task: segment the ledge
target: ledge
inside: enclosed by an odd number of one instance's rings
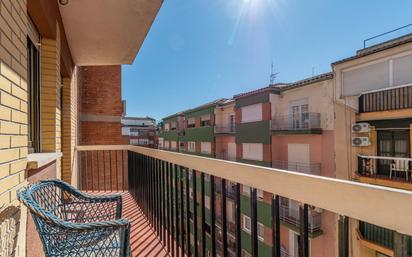
[[[59,153],[33,153],[28,155],[27,160],[27,170],[39,169],[40,168],[47,165],[56,160],[62,157],[62,152],[57,152]]]
[[[291,129],[287,130],[272,130],[272,135],[290,135],[311,134],[322,134],[322,129],[299,129],[293,130],[295,129]]]

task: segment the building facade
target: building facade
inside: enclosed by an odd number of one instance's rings
[[[355,56],[333,63],[333,70],[336,75],[334,83],[336,107],[335,134],[336,172],[339,177],[371,184],[407,190],[411,191],[411,127],[412,121],[411,90],[412,76],[410,70],[412,59],[412,38],[410,34],[390,41],[357,51]],[[350,231],[354,236],[350,239],[354,250],[354,256],[394,256],[394,249],[404,242],[409,245],[403,251],[408,255],[412,254],[412,238],[398,233],[375,224],[366,223],[361,220],[349,219]]]
[[[145,117],[122,117],[122,133],[123,137],[127,140],[129,144],[133,145],[144,146],[154,148],[158,148],[157,130],[157,126],[155,118]]]

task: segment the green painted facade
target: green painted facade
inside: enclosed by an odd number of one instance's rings
[[[268,92],[264,92],[257,94],[239,98],[236,99],[235,107],[238,108],[255,104],[269,102],[270,100],[270,92],[266,91]]]
[[[236,142],[237,144],[246,143],[257,143],[270,144],[271,140],[270,121],[257,121],[259,122],[241,123],[237,124],[236,133]]]
[[[174,131],[163,131],[159,133],[159,137],[165,138],[164,139],[164,140],[171,141],[178,141],[179,137],[178,135],[178,131],[176,130],[172,130]]]
[[[195,117],[200,117],[204,115],[212,114],[214,113],[215,105],[207,107],[200,109],[196,109],[192,111],[185,112],[184,115],[186,119]]]
[[[189,128],[185,129],[185,135],[180,139],[184,142],[194,141],[195,142],[214,142],[214,128],[211,126],[204,126],[206,127],[194,128]]]

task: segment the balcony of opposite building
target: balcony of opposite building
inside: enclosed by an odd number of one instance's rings
[[[277,134],[320,134],[322,130],[321,125],[320,113],[308,112],[303,113],[298,113],[282,115],[283,114],[276,115],[272,119],[270,124],[272,133]]]
[[[411,190],[412,188],[412,158],[398,157],[382,156],[378,156],[358,155],[358,167],[355,173],[356,178],[360,181],[370,183]]]

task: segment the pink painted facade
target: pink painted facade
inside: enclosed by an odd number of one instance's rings
[[[235,135],[219,135],[221,136],[216,136],[216,140],[215,138],[216,144],[216,158],[222,159],[229,160],[230,155],[229,150],[230,152],[229,145],[230,144],[236,144],[236,140]]]
[[[323,130],[321,134],[305,134],[301,135],[297,134],[287,135],[272,135],[272,166],[276,168],[276,161],[284,161],[287,163],[289,159],[288,152],[288,144],[302,144],[309,145],[309,162],[313,164],[320,164],[320,175],[330,177],[335,177],[334,152],[334,132],[330,130]],[[336,229],[336,214],[323,210],[321,214],[321,226],[322,234],[310,239],[311,256],[324,257],[334,256],[335,252]],[[284,226],[281,226],[281,243],[285,250],[291,254],[290,233],[294,233]]]
[[[288,144],[309,144],[309,159],[310,163],[320,164],[320,175],[330,177],[335,177],[334,150],[334,132],[330,130],[323,130],[321,134],[288,135],[272,135],[272,161],[278,160],[287,162],[289,158],[288,153]],[[275,164],[271,165],[276,168]]]

